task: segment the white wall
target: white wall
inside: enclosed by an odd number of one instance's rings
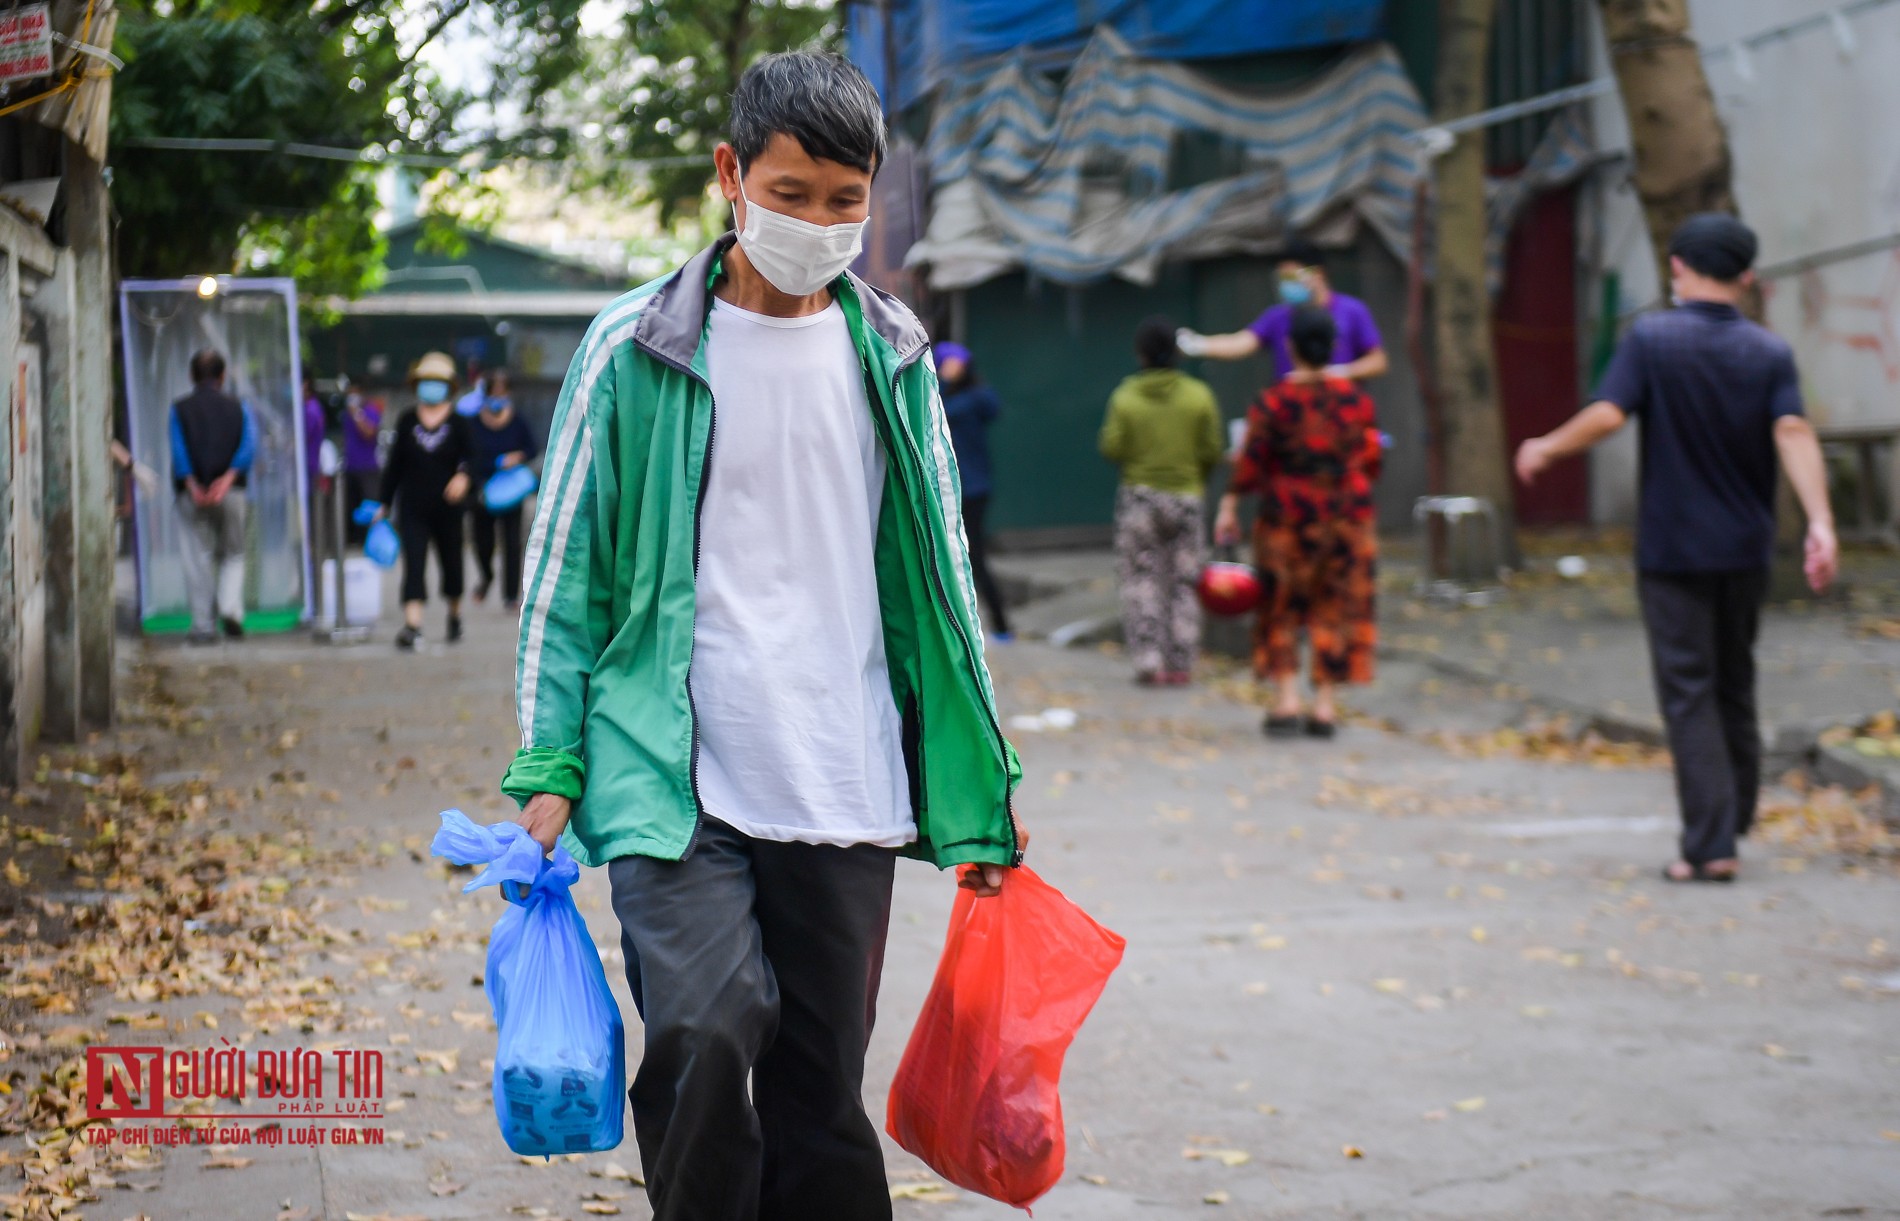
[[[1763,268],[1900,231],[1900,2],[1880,7],[1849,19],[1857,50],[1846,56],[1829,26],[1750,48],[1754,79],[1746,78],[1735,55],[1713,53],[1725,44],[1838,6],[1837,0],[1691,0],[1693,34],[1711,53],[1706,69],[1731,143],[1741,213],[1761,236]],[[1768,324],[1794,344],[1810,413],[1819,424],[1900,423],[1900,249],[1890,249],[1765,281]],[[1595,191],[1603,265],[1620,271],[1623,312],[1654,304],[1660,294],[1635,192],[1614,171],[1601,176]],[[1593,464],[1592,505],[1597,521],[1628,521],[1634,516],[1634,438],[1619,438],[1620,445],[1600,451]],[[1613,93],[1592,104],[1595,129],[1602,147],[1628,148],[1628,131],[1619,100]],[[1594,76],[1608,73],[1600,28],[1595,33]]]

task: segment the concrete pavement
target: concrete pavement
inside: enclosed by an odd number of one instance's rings
[[[1740,885],[1681,889],[1655,879],[1674,835],[1669,776],[1662,768],[1455,755],[1425,739],[1437,727],[1482,736],[1522,715],[1516,694],[1454,682],[1424,661],[1392,661],[1357,707],[1400,728],[1355,727],[1335,743],[1267,744],[1232,679],[1185,691],[1137,691],[1114,653],[1022,642],[993,654],[1006,716],[1074,708],[1074,730],[1016,733],[1028,776],[1017,804],[1037,836],[1031,863],[1130,943],[1126,960],[1070,1054],[1064,1081],[1069,1173],[1035,1213],[1057,1221],[1187,1216],[1445,1218],[1900,1216],[1900,881],[1893,859],[1844,857],[1804,830],[1804,800],[1787,792]],[[515,742],[509,696],[513,627],[499,611],[476,611],[466,645],[398,657],[384,640],[350,650],[262,639],[205,653],[154,648],[157,681],[204,725],[130,725],[119,742],[152,774],[210,766],[252,802],[179,832],[210,836],[224,822],[308,826],[315,842],[309,868],[291,874],[283,902],[318,910],[340,935],[311,964],[340,990],[339,1027],[304,1037],[384,1049],[392,1066],[385,1146],[248,1151],[250,1166],[208,1170],[203,1150],[168,1151],[158,1171],[119,1174],[154,1191],[107,1190],[86,1217],[346,1218],[649,1215],[637,1187],[603,1173],[639,1171],[635,1149],[531,1166],[505,1151],[489,1111],[481,945],[499,904],[425,856],[437,810],[454,804],[490,820],[506,813],[492,787]],[[933,970],[952,891],[949,878],[910,863],[902,867],[866,1099],[881,1124],[884,1093]],[[580,898],[635,1038],[602,871],[589,871]],[[899,1217],[1003,1218],[1010,1210],[957,1191],[896,1203]],[[208,995],[157,1006],[175,1019],[209,1009],[225,1034],[244,1028],[242,998]],[[893,1185],[921,1191],[933,1176],[893,1146]],[[105,996],[83,1017],[98,1023],[129,1006]]]
[[[1502,703],[1568,717],[1575,728],[1596,727],[1612,736],[1660,742],[1661,733],[1627,541],[1531,537],[1534,550],[1504,596],[1485,606],[1449,607],[1409,596],[1419,564],[1413,540],[1393,540],[1381,560],[1380,632],[1383,657],[1427,664],[1451,680],[1502,691]],[[1900,638],[1891,609],[1900,603],[1900,562],[1882,551],[1853,551],[1846,557],[1841,588],[1824,600],[1780,597],[1766,610],[1758,658],[1764,731],[1779,764],[1794,766],[1829,726],[1856,723],[1900,701]],[[1026,634],[1093,640],[1119,638],[1119,617],[1112,556],[1100,551],[1002,556],[997,567],[1025,593],[1033,588],[1046,595],[1018,616]],[[1209,626],[1209,646],[1240,655],[1248,648],[1246,623],[1221,622]],[[1554,568],[1559,551],[1582,554],[1589,567],[1580,579],[1564,579]]]

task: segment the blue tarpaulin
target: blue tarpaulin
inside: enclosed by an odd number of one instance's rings
[[[898,106],[906,106],[958,75],[962,68],[1021,53],[1046,66],[1078,55],[1097,28],[1113,29],[1140,57],[1173,60],[1215,58],[1354,42],[1379,35],[1386,0],[887,0],[894,36],[887,51],[881,3],[853,3],[847,8],[850,55],[885,93],[887,69],[894,57]]]

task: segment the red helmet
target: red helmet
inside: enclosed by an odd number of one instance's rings
[[[1262,582],[1252,565],[1228,561],[1213,561],[1204,566],[1196,583],[1196,592],[1203,609],[1211,615],[1232,617],[1247,614],[1258,606],[1263,596]]]

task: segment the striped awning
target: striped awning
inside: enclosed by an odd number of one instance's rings
[[[1421,148],[1410,136],[1428,121],[1416,91],[1389,45],[1369,44],[1311,83],[1269,96],[1228,88],[1178,64],[1138,58],[1118,35],[1103,27],[1061,84],[1017,61],[940,94],[925,152],[932,192],[930,224],[905,262],[929,267],[929,283],[940,290],[966,287],[1019,268],[1058,283],[1084,284],[1112,276],[1150,284],[1163,261],[1274,251],[1293,232],[1344,242],[1362,221],[1401,255],[1408,245],[1413,183],[1427,167]],[[1212,181],[1168,189],[1177,142],[1191,132],[1212,135],[1235,172]]]

